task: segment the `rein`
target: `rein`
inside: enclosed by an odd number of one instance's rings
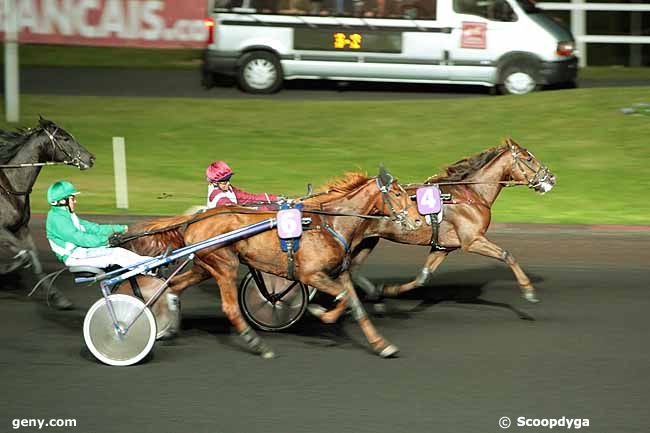
[[[63,161],[59,162],[53,161],[49,161],[47,162],[32,163],[12,164],[0,165],[0,169],[13,168],[18,168],[39,167],[45,166],[64,165],[78,165],[73,161]]]
[[[119,236],[119,243],[120,245],[139,238],[157,234],[176,229],[185,226],[185,227],[213,216],[229,214],[252,214],[273,213],[278,211],[267,210],[261,211],[251,209],[251,211],[237,210],[239,211],[226,211],[212,214],[200,215],[183,222],[160,228],[155,230],[151,230],[134,233],[126,236]],[[331,216],[341,216],[354,217],[366,219],[384,219],[389,218],[386,216],[376,216],[352,213],[346,213],[330,212],[319,210],[302,209],[304,213],[310,213]],[[242,205],[237,205],[241,207],[246,207]]]
[[[410,184],[405,184],[404,187],[410,187],[422,185],[459,185],[482,184],[504,184],[506,187],[522,185],[528,185],[527,181],[518,181],[510,180],[508,181],[467,181],[445,182],[436,182],[426,183],[426,182],[422,184],[418,183]]]

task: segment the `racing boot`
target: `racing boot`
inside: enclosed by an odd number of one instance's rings
[[[47,304],[59,310],[70,310],[74,308],[73,303],[60,291],[53,285],[48,291],[47,296]]]

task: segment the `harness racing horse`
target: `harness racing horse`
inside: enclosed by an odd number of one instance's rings
[[[92,167],[95,157],[90,153],[69,133],[51,121],[41,118],[37,127],[15,132],[0,130],[0,274],[8,274],[25,267],[31,267],[32,275],[38,279],[45,277],[28,225],[30,220],[30,194],[42,167],[48,165],[73,165],[82,170]],[[58,308],[69,308],[73,305],[52,284],[47,297],[48,302]]]
[[[293,256],[294,278],[325,293],[347,300],[356,319],[375,353],[385,358],[397,355],[398,349],[379,334],[370,321],[353,287],[347,267],[350,248],[359,243],[372,217],[386,218],[386,214],[406,230],[413,230],[421,223],[419,215],[401,186],[382,168],[379,177],[373,179],[358,173],[350,173],[328,185],[329,192],[305,201],[303,215],[312,219],[310,226],[306,228],[300,239],[300,247]],[[209,248],[196,253],[193,268],[170,280],[170,290],[179,294],[186,288],[211,276],[217,281],[220,291],[223,311],[250,349],[266,358],[274,357],[274,353],[249,326],[241,314],[237,300],[237,272],[240,261],[261,271],[286,278],[290,275],[287,255],[282,252],[276,231],[267,231],[219,248]],[[160,254],[170,246],[176,249],[264,220],[276,214],[235,206],[208,209],[200,219],[190,216],[161,219],[133,226],[133,231],[143,230],[146,235],[132,239],[133,235],[124,237],[127,247],[138,253],[151,255]],[[178,227],[186,221],[185,227]]]
[[[451,194],[452,201],[444,205],[443,217],[435,233],[435,221],[430,225],[424,224],[414,231],[405,231],[396,226],[380,221],[372,221],[364,234],[365,238],[354,252],[351,268],[354,282],[375,299],[382,295],[395,296],[418,287],[424,286],[449,253],[459,249],[499,260],[507,264],[512,270],[517,280],[524,298],[533,303],[538,302],[533,285],[511,253],[491,241],[485,236],[491,220],[491,208],[504,186],[525,185],[542,194],[551,190],[557,182],[554,174],[527,150],[510,138],[506,138],[502,146],[489,149],[481,153],[459,161],[447,167],[444,174],[428,178],[424,184],[437,184],[443,193]],[[380,237],[400,243],[432,247],[420,274],[416,279],[405,284],[377,288],[366,278],[355,272],[378,243]],[[334,309],[317,315],[327,324],[337,320],[346,307],[341,301]],[[404,186],[410,196],[414,196],[421,184]]]

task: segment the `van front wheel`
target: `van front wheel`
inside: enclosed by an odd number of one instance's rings
[[[278,59],[274,54],[263,51],[256,51],[245,54],[242,58],[238,71],[238,81],[241,88],[245,91],[250,93],[267,94],[276,92],[281,86],[283,79],[282,68]]]
[[[533,69],[525,66],[508,66],[502,75],[502,84],[498,85],[502,94],[513,94],[522,95],[532,92],[538,88],[538,84]]]

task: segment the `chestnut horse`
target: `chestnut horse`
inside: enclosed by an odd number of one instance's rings
[[[504,186],[517,185],[526,185],[538,193],[550,192],[557,180],[550,170],[511,138],[506,138],[502,146],[489,149],[481,153],[459,161],[447,167],[444,174],[430,177],[425,181],[425,185],[438,184],[442,192],[451,194],[452,201],[444,205],[442,220],[438,228],[436,240],[432,243],[432,225],[424,224],[414,231],[405,231],[396,226],[379,221],[370,223],[358,248],[354,251],[351,269],[354,282],[372,297],[394,296],[424,285],[450,252],[460,249],[464,251],[497,259],[507,264],[512,270],[518,282],[524,298],[533,303],[538,302],[533,285],[511,253],[489,240],[485,235],[491,222],[491,208]],[[380,237],[401,243],[414,245],[433,246],[419,276],[406,284],[376,288],[369,280],[355,272],[378,243]],[[334,323],[345,309],[345,302],[340,302],[333,310],[317,315],[326,323]],[[404,185],[407,191],[412,198],[421,185]]]
[[[414,230],[421,222],[420,217],[405,191],[382,167],[379,177],[373,179],[358,173],[351,173],[327,185],[328,192],[304,201],[303,215],[312,219],[311,225],[305,229],[300,241],[300,247],[294,256],[294,275],[296,279],[323,292],[346,300],[373,350],[383,358],[397,355],[398,349],[379,334],[370,321],[357,296],[347,268],[349,252],[360,242],[371,218],[387,219],[386,214],[405,230]],[[187,287],[206,279],[206,273],[217,281],[220,291],[223,311],[250,349],[266,358],[274,357],[272,349],[251,329],[241,314],[237,300],[237,273],[240,261],[264,272],[288,278],[288,259],[281,249],[277,233],[273,229],[219,248],[209,248],[196,253],[193,268],[171,280],[170,289],[179,294]],[[168,246],[177,248],[204,240],[274,216],[274,213],[233,206],[210,209],[200,217],[188,216],[161,219],[133,226],[132,230],[149,234],[128,241],[127,247],[139,253],[151,255],[163,253]],[[185,222],[190,223],[185,227],[178,227]]]

